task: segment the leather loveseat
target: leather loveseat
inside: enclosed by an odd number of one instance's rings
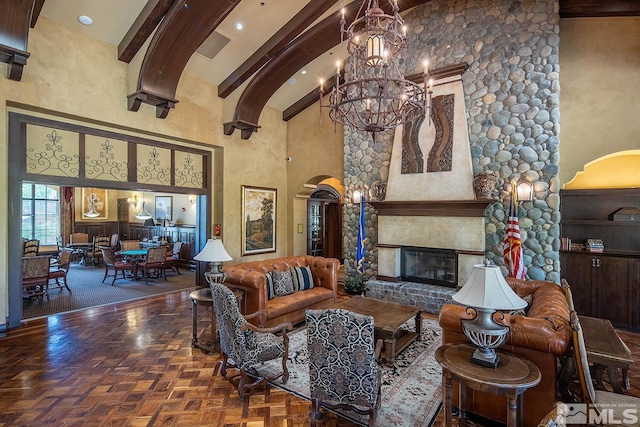
[[[246,314],[262,311],[258,326],[267,327],[275,326],[283,322],[298,323],[304,320],[306,310],[332,307],[336,305],[337,299],[337,272],[339,265],[339,260],[332,258],[306,256],[284,257],[238,264],[233,266],[224,267],[227,274],[225,283],[229,288],[244,290],[244,297],[243,306]],[[286,271],[293,267],[306,267],[310,268],[313,279],[314,287],[310,289],[297,291],[289,295],[279,296],[268,299],[265,273],[273,271]]]
[[[536,386],[526,391],[523,397],[524,427],[537,426],[539,421],[553,407],[557,399],[557,376],[558,358],[563,356],[570,348],[572,333],[569,320],[569,309],[562,288],[553,282],[541,281],[529,281],[507,278],[507,282],[520,297],[531,300],[525,315],[520,314],[516,315],[505,314],[503,323],[510,325],[509,340],[501,347],[508,351],[522,355],[530,360],[540,369],[542,376],[541,382]],[[486,393],[469,390],[467,396],[467,407],[469,411],[494,420],[506,422],[506,398]],[[439,316],[439,322],[443,330],[443,343],[458,342],[469,342],[462,331],[460,319],[472,317],[465,313],[465,307],[453,304],[446,304],[442,309]]]

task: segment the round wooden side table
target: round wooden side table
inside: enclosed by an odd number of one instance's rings
[[[207,352],[213,352],[216,345],[219,341],[217,331],[217,322],[213,306],[213,300],[210,288],[203,288],[191,292],[189,296],[192,301],[192,347],[196,347]],[[210,335],[211,339],[210,343],[206,344],[199,341],[198,334],[198,306],[206,306],[211,307],[211,330]],[[242,290],[232,289],[234,295],[240,305],[244,294]]]
[[[443,369],[443,389],[445,412],[445,425],[449,426],[452,422],[452,380],[459,382],[460,427],[466,425],[465,413],[466,409],[466,388],[507,396],[507,427],[513,427],[522,425],[523,418],[522,409],[522,395],[529,388],[538,384],[541,379],[541,373],[537,366],[523,356],[502,350],[497,350],[500,356],[500,361],[496,369],[477,365],[470,362],[470,357],[476,347],[466,343],[450,343],[439,347],[434,356]]]

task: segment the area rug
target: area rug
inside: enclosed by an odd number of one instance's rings
[[[376,422],[376,426],[393,427],[426,427],[431,425],[438,413],[442,403],[441,382],[441,368],[434,356],[436,350],[441,344],[441,329],[435,320],[423,319],[422,330],[422,340],[413,342],[397,356],[393,365],[385,365],[382,381],[382,399]],[[290,334],[290,345],[288,363],[290,378],[286,384],[282,384],[280,380],[273,381],[272,385],[309,400],[309,382],[306,329],[302,328]],[[349,411],[335,411],[338,415],[360,425],[368,425],[368,418]],[[278,361],[272,361],[265,364],[259,371],[277,372],[282,367]],[[414,331],[413,319],[403,327]]]

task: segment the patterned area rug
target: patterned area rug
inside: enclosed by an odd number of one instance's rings
[[[432,424],[440,409],[442,400],[441,385],[441,368],[434,356],[436,350],[441,344],[441,329],[435,320],[423,319],[422,330],[422,340],[413,343],[397,355],[393,366],[385,365],[382,383],[382,401],[375,425],[387,427],[426,427]],[[284,385],[277,379],[272,385],[309,400],[309,383],[306,330],[302,328],[290,334],[290,344],[288,364],[290,375],[288,382]],[[368,418],[349,411],[339,411],[337,414],[360,425],[367,426]],[[278,361],[272,361],[264,364],[260,371],[276,372],[281,366]],[[403,328],[414,331],[414,323],[411,319]]]

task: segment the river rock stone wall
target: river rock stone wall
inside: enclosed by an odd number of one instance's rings
[[[475,175],[489,170],[499,178],[493,196],[498,201],[488,207],[485,216],[487,257],[497,265],[503,266],[502,247],[511,182],[523,179],[534,184],[535,196],[532,202],[521,202],[519,216],[527,278],[559,281],[560,218],[558,169],[559,151],[559,28],[558,1],[534,0],[434,0],[409,11],[404,17],[409,29],[407,53],[401,64],[406,75],[422,71],[422,62],[428,58],[432,69],[464,62],[469,63],[469,69],[462,75],[473,169]],[[388,178],[393,132],[379,133],[374,141],[370,135],[345,127],[345,193],[348,198],[357,187],[369,190]],[[345,261],[347,275],[353,275],[357,240],[358,208],[357,204],[347,204],[344,217]],[[365,209],[365,222],[367,231],[365,277],[373,277],[377,272],[377,218],[373,209],[368,204]]]

